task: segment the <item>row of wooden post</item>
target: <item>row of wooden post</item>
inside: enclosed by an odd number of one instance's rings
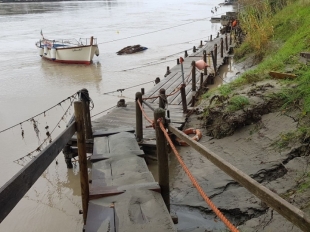
[[[158,119],[162,119],[163,124],[165,124],[166,117],[166,113],[165,108],[167,102],[166,101],[165,89],[160,89],[159,94],[159,108],[154,110],[154,124],[156,132],[156,145],[157,149],[158,169],[158,174],[159,184],[161,188],[161,193],[164,201],[167,207],[168,211],[170,211],[170,200],[169,177],[169,172],[167,148],[167,141],[164,134],[160,128],[158,123]],[[139,106],[143,104],[142,96],[144,95],[144,89],[141,89],[141,92],[137,92],[135,96],[136,102],[136,138],[138,142],[143,141],[143,115],[142,111]],[[191,64],[192,68],[191,72],[192,76],[192,93],[191,106],[195,106],[196,96],[196,64],[193,60]],[[187,112],[187,105],[185,89],[186,85],[185,83],[181,83],[180,90],[182,102],[183,112]],[[217,44],[214,45],[214,51],[211,51],[211,54],[214,66],[214,70],[218,69],[217,68]],[[204,75],[208,74],[206,66],[203,72],[200,77],[200,84],[199,88],[202,89],[204,80],[203,81]],[[223,57],[224,52],[224,48],[223,44],[224,42],[223,38],[221,38],[221,57]],[[204,49],[203,54],[203,59],[207,64],[207,53]],[[227,35],[225,37],[226,47],[226,51],[228,50]],[[170,71],[168,66],[167,68],[167,72],[165,76],[169,75]],[[189,56],[186,49],[185,53],[185,57]],[[192,51],[196,52],[196,47],[194,46]],[[180,64],[180,60],[177,58],[177,64]],[[209,39],[212,41],[212,34]],[[202,48],[202,40],[200,46]]]

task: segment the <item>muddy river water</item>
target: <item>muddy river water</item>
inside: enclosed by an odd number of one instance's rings
[[[218,23],[210,23],[210,16],[218,16],[232,10],[232,6],[220,6],[221,0],[210,1],[196,0],[147,1],[143,0],[104,0],[100,1],[84,1],[25,3],[0,3],[0,147],[0,186],[2,186],[30,160],[32,156],[26,156],[38,147],[44,139],[47,125],[53,132],[53,139],[65,126],[72,114],[72,110],[64,115],[70,101],[56,104],[83,88],[87,88],[95,106],[91,113],[93,115],[115,106],[119,99],[123,98],[127,101],[132,101],[136,92],[143,86],[146,90],[153,86],[156,77],[164,78],[167,66],[174,67],[177,58],[184,55],[184,51],[199,45],[201,41],[205,41],[211,34],[215,35],[222,26]],[[61,153],[4,221],[0,225],[0,231],[33,231],[82,231],[82,216],[78,213],[81,208],[81,201],[78,168],[67,169]],[[67,65],[41,60],[34,43],[39,40],[41,29],[45,38],[54,39],[97,37],[101,56],[95,57],[91,65]],[[149,50],[133,55],[119,56],[115,53],[126,46],[137,44],[145,45]],[[32,122],[28,119],[38,114],[36,119],[39,132],[35,133]],[[13,162],[22,157],[26,157],[18,163]],[[218,9],[213,15],[212,11],[216,5]],[[120,88],[125,89],[122,93],[115,91]],[[45,111],[55,105],[53,109]],[[226,74],[230,76],[229,69]]]

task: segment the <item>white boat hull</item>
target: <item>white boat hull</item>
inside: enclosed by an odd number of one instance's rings
[[[90,45],[70,46],[64,46],[61,44],[42,43],[42,41],[40,41],[36,43],[37,48],[38,46],[40,56],[43,58],[56,62],[64,63],[79,64],[90,64],[95,54],[99,56],[99,49],[97,44]],[[42,48],[43,50],[45,52],[42,52]]]

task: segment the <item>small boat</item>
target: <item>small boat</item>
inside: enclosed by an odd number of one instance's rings
[[[146,50],[147,49],[148,49],[147,47],[143,47],[139,45],[136,45],[132,46],[128,46],[124,48],[117,52],[117,55],[130,54]]]
[[[43,38],[39,41],[35,43],[39,51],[39,55],[43,58],[56,62],[64,63],[79,64],[91,64],[94,55],[99,56],[99,49],[97,43],[97,39],[92,37],[88,38],[80,38],[79,40],[75,39],[61,39],[53,40]]]

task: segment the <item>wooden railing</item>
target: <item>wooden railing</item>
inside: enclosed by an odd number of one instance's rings
[[[29,190],[62,150],[71,139],[73,135],[77,132],[78,148],[81,182],[82,196],[83,214],[84,222],[86,218],[88,198],[88,177],[86,161],[86,149],[85,140],[91,136],[91,131],[89,107],[89,102],[86,98],[80,97],[80,101],[74,102],[75,118],[59,136],[27,164],[22,169],[0,188],[0,223],[2,222]],[[89,93],[85,88],[79,92],[82,92],[81,96]]]
[[[169,124],[170,119],[165,116],[166,115],[165,110],[160,107],[154,110],[154,121],[156,132],[156,141],[158,165],[159,181],[158,181],[161,188],[161,193],[168,209],[170,208],[169,191],[169,170],[167,148],[167,142],[165,137],[156,124],[158,118],[162,118],[166,123],[167,130],[185,142],[194,149],[235,180],[241,185],[276,211],[285,218],[304,231],[309,231],[310,225],[310,217],[305,213],[276,194],[252,178],[223,159],[207,148],[203,146],[178,129],[170,125]],[[136,118],[137,127],[140,130],[139,135],[143,134],[142,127],[142,116],[141,107],[137,107],[136,110],[137,114]],[[140,96],[141,93],[136,93],[136,96]],[[144,140],[142,136],[138,141]],[[136,98],[138,102],[140,98]]]

